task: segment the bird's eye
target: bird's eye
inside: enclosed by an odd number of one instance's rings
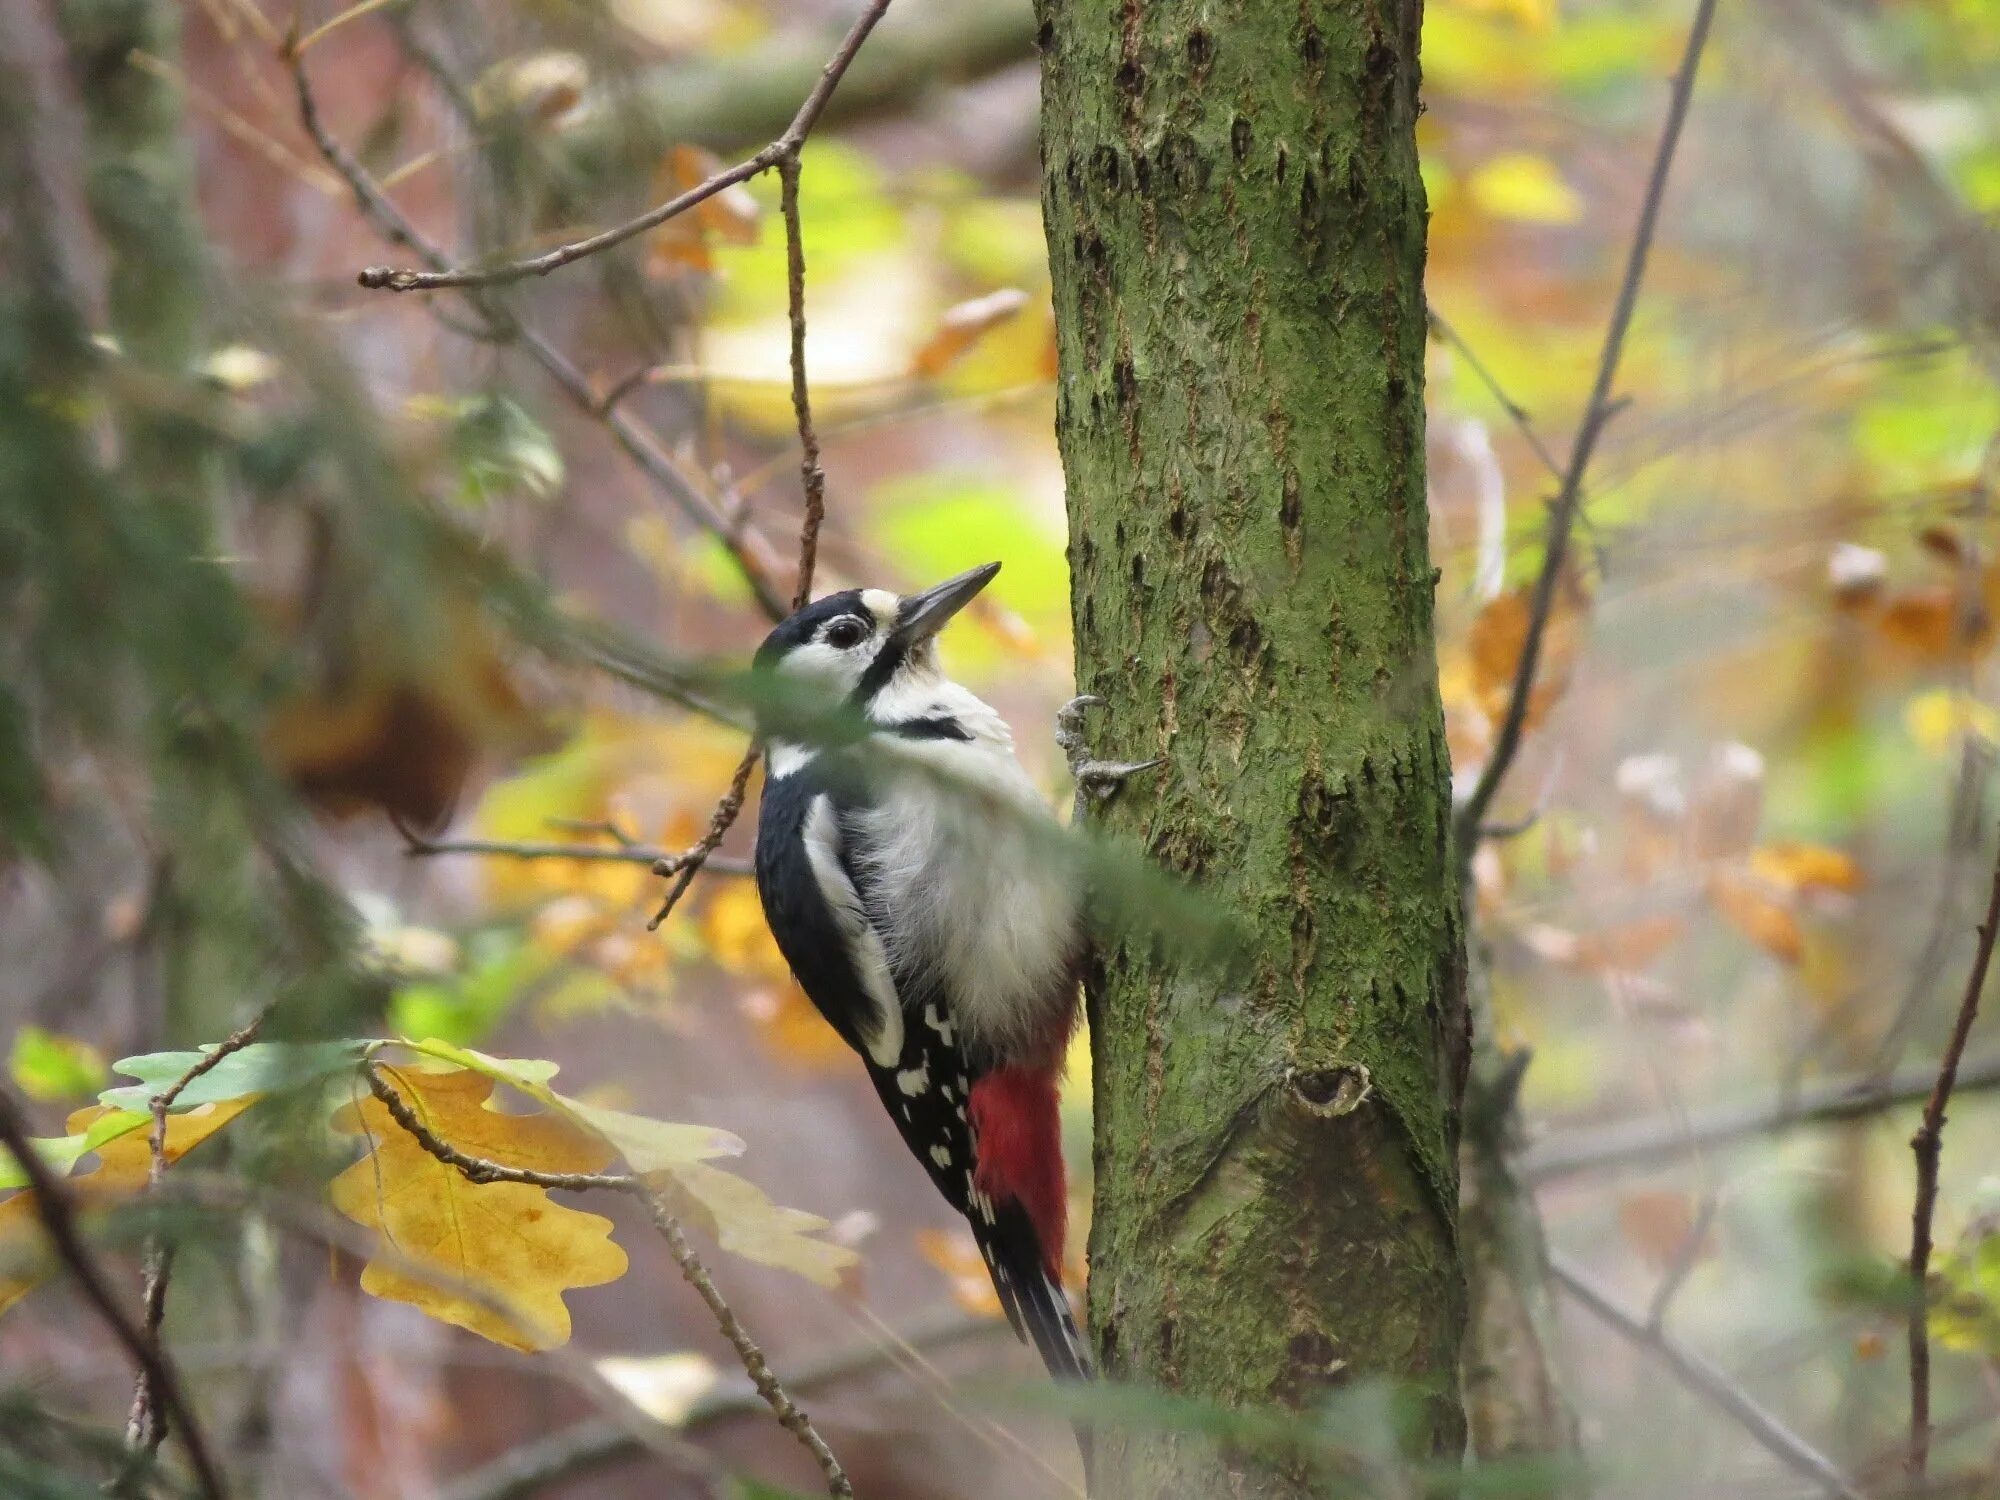
[[[824,638],[825,642],[837,649],[845,650],[859,644],[866,634],[865,628],[858,619],[850,616],[838,619],[828,626]]]

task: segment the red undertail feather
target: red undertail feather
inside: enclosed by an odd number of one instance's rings
[[[1033,1224],[1049,1278],[1060,1286],[1066,1231],[1067,1199],[1060,1137],[1057,1074],[1054,1068],[1003,1067],[991,1071],[971,1086],[968,1118],[977,1136],[976,1187],[995,1201],[1018,1200]]]

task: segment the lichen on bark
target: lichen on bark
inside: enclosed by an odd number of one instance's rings
[[[1167,762],[1107,806],[1106,825],[1211,896],[1245,936],[1244,957],[1221,969],[1169,945],[1126,942],[1101,955],[1088,984],[1095,1076],[1097,1202],[1091,1241],[1091,1325],[1108,1373],[1224,1403],[1307,1407],[1360,1376],[1389,1377],[1421,1396],[1420,1450],[1451,1459],[1464,1442],[1456,1372],[1465,1301],[1455,1230],[1457,1109],[1465,1061],[1463,939],[1447,854],[1450,777],[1436,683],[1422,455],[1425,209],[1415,147],[1419,4],[1204,0],[1040,0],[1044,191],[1059,343],[1058,433],[1068,479],[1078,684],[1110,702],[1096,733],[1099,754]],[[1103,1495],[1308,1493],[1311,1480],[1284,1461],[1220,1454],[1172,1432],[1100,1436],[1094,1487]]]

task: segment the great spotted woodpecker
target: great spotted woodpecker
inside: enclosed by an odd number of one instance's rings
[[[1083,905],[1080,879],[998,713],[940,670],[936,635],[1000,570],[995,562],[910,596],[874,589],[836,592],[801,609],[770,633],[755,662],[787,696],[842,706],[851,728],[820,739],[786,731],[769,707],[759,712],[768,761],[754,865],[769,928],[807,996],[864,1062],[884,1106],[941,1194],[966,1217],[1012,1325],[1059,1378],[1087,1378],[1091,1363],[1061,1286],[1067,1208],[1056,1099],[1059,1070],[1077,1020]],[[1078,767],[1080,783],[1099,793],[1140,767],[1090,763]],[[1074,704],[1063,740],[1076,766]]]

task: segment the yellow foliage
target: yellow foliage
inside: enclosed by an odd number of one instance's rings
[[[761,1189],[747,1180],[703,1164],[687,1164],[655,1179],[678,1209],[711,1231],[724,1249],[764,1265],[790,1270],[828,1288],[837,1287],[843,1274],[859,1260],[850,1248],[813,1237],[829,1223],[816,1215],[776,1205]]]
[[[51,1273],[34,1192],[22,1190],[0,1203],[0,1312],[4,1312]],[[103,1207],[146,1186],[151,1172],[150,1120],[136,1115],[125,1132],[96,1146],[99,1166],[70,1183],[72,1196],[82,1208]],[[255,1094],[237,1099],[207,1104],[168,1118],[163,1154],[169,1164],[180,1159],[257,1101]],[[73,1112],[65,1123],[68,1135],[81,1136],[122,1113],[100,1104]]]
[[[1754,849],[1749,856],[1750,872],[1775,885],[1792,890],[1815,889],[1848,892],[1858,891],[1865,879],[1852,857],[1838,850],[1810,843],[1780,842]]]
[[[1467,184],[1474,203],[1491,217],[1529,223],[1563,225],[1576,223],[1584,216],[1583,200],[1548,159],[1526,153],[1506,153],[1488,160],[1470,174]]]
[[[919,1253],[946,1277],[948,1289],[955,1303],[966,1312],[978,1317],[998,1318],[1004,1313],[983,1260],[967,1232],[926,1229],[918,1232],[916,1243]]]
[[[563,1291],[615,1281],[628,1268],[625,1253],[610,1240],[610,1220],[554,1203],[543,1188],[511,1183],[472,1184],[401,1128],[380,1101],[371,1097],[345,1107],[334,1118],[336,1130],[368,1138],[371,1152],[335,1178],[330,1200],[341,1213],[381,1235],[383,1250],[440,1274],[435,1282],[374,1259],[364,1270],[360,1285],[371,1295],[404,1302],[505,1346],[531,1351],[565,1344],[572,1329]],[[556,1114],[507,1115],[486,1107],[494,1082],[470,1069],[431,1074],[395,1068],[387,1076],[418,1119],[435,1135],[467,1154],[517,1168],[554,1173],[597,1172],[615,1155],[606,1142]]]
[[[1915,695],[1905,706],[1903,716],[1905,729],[1921,749],[1933,755],[1954,754],[1961,736],[1974,735],[1990,744],[2000,742],[2000,713],[1965,694],[1939,689]]]
[[[719,882],[702,909],[700,927],[709,953],[716,963],[732,972],[772,982],[788,980],[791,970],[771,938],[755,883],[747,880]]]

